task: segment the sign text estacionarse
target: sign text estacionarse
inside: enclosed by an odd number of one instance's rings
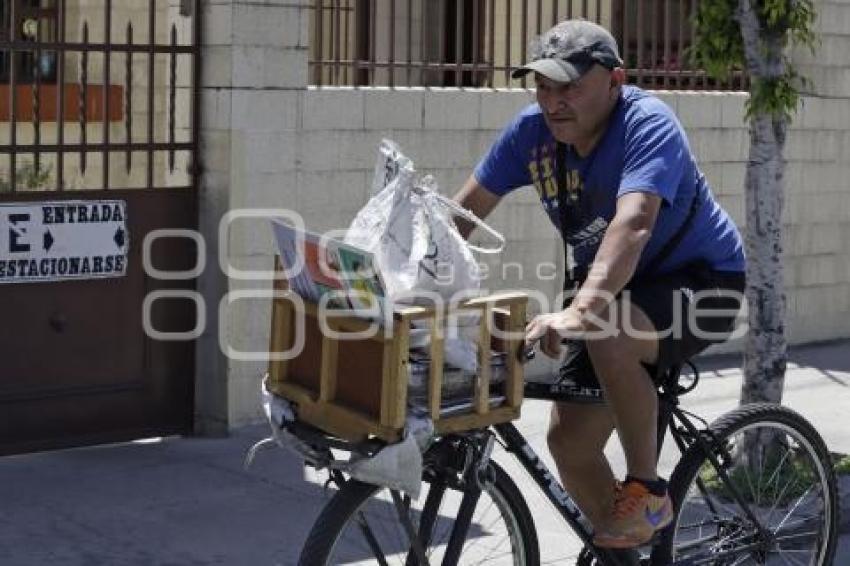
[[[24,202],[0,204],[0,283],[9,283],[119,277],[126,275],[129,240],[126,225],[126,202],[119,200],[87,201]]]

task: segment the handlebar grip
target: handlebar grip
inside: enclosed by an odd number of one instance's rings
[[[529,345],[524,343],[518,350],[518,358],[521,363],[526,363],[532,360],[536,357],[536,342]]]

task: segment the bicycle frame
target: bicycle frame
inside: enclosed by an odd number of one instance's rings
[[[532,448],[515,426],[511,422],[493,425],[493,428],[502,441],[506,450],[518,460],[548,499],[595,558],[605,564],[617,565],[618,561],[609,551],[597,547],[592,543],[593,535],[581,520],[583,515],[578,506]],[[678,406],[678,396],[694,389],[699,376],[696,372],[694,383],[687,387],[682,387],[678,382],[680,367],[675,367],[670,370],[665,377],[659,390],[658,427],[658,437],[657,448],[660,453],[665,434],[669,430],[682,455],[694,443],[699,443],[708,455],[712,452],[700,436],[699,430]]]
[[[492,427],[503,442],[506,450],[514,455],[523,466],[549,500],[567,522],[582,542],[594,551],[597,558],[601,558],[598,551],[593,545],[592,540],[593,536],[580,520],[583,516],[577,505],[553,475],[514,425],[509,422],[495,425]]]
[[[579,507],[536,453],[525,438],[511,422],[492,425],[489,432],[480,430],[471,434],[471,438],[487,439],[477,454],[468,453],[462,468],[465,484],[461,506],[447,546],[444,564],[454,564],[459,557],[481,489],[479,474],[487,467],[493,446],[494,433],[501,441],[506,451],[515,457],[589,551],[601,564],[617,566],[622,563],[616,552],[596,547],[593,543],[593,537]],[[717,455],[718,443],[707,433],[707,424],[702,418],[679,408],[679,397],[695,388],[700,378],[694,367],[694,381],[686,387],[678,383],[680,367],[671,369],[661,382],[658,391],[658,453],[668,430],[681,454],[695,448],[705,454],[730,492],[763,537],[770,538],[724,469]],[[393,501],[399,513],[399,517],[411,540],[411,545],[406,562],[407,566],[427,563],[422,544],[422,540],[428,540],[445,488],[438,483],[436,488],[430,492],[426,501],[418,533],[404,512],[406,508],[397,492],[393,492]],[[353,449],[348,443],[331,441],[321,433],[314,435],[308,427],[297,432],[325,448],[333,446]],[[670,548],[656,547],[652,555],[669,565]],[[347,479],[343,473],[330,467],[331,480],[342,486]],[[701,421],[704,428],[698,428],[690,418]],[[375,446],[362,446],[362,452],[367,453]],[[706,491],[698,479],[698,489]]]

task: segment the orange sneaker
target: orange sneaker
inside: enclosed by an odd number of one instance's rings
[[[674,518],[672,502],[666,493],[662,498],[651,494],[643,484],[633,481],[624,483],[621,489],[615,492],[614,508],[607,525],[596,534],[593,541],[595,545],[604,548],[631,548],[648,543],[656,532],[670,524]]]

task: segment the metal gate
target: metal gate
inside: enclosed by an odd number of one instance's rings
[[[187,432],[192,426],[194,369],[193,329],[199,316],[192,300],[197,250],[189,237],[167,237],[196,230],[197,222],[199,26],[198,0],[175,2],[160,0],[124,2],[81,0],[4,0],[0,12],[0,322],[0,454],[46,449]]]

